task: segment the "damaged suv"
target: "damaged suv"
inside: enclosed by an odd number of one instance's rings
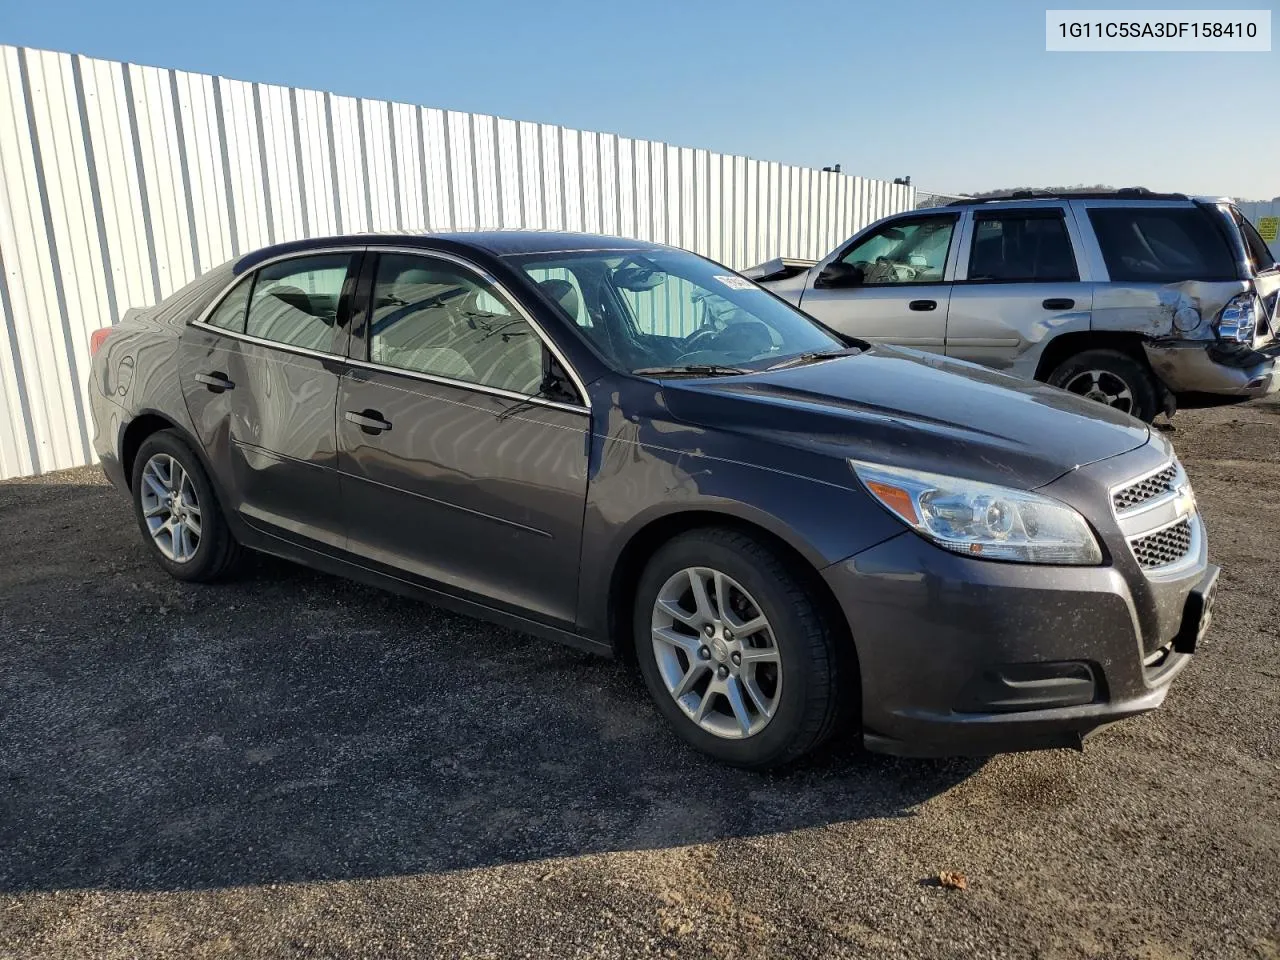
[[[1279,390],[1277,310],[1280,270],[1262,238],[1230,201],[1129,189],[1111,192],[1044,195],[1025,192],[993,200],[969,200],[892,216],[865,228],[819,262],[779,258],[744,272],[820,321],[846,335],[941,353],[1061,387],[1149,421],[1162,411],[1172,415],[1180,395],[1215,394],[1246,399]]]

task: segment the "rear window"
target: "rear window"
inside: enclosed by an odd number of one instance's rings
[[[1261,272],[1275,266],[1276,262],[1265,241],[1251,222],[1247,219],[1236,209],[1232,207],[1232,214],[1241,232],[1255,272]]]
[[[1088,213],[1112,281],[1127,282],[1172,282],[1191,279],[1212,281],[1237,280],[1236,268],[1227,240],[1210,219],[1210,215],[1198,207],[1156,208],[1128,208],[1107,207],[1089,209]]]

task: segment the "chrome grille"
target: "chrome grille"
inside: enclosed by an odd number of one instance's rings
[[[1113,506],[1118,514],[1134,508],[1145,502],[1175,490],[1179,471],[1176,462],[1171,462],[1165,468],[1113,493]]]
[[[1155,532],[1132,540],[1130,545],[1134,555],[1142,568],[1151,569],[1167,566],[1180,560],[1188,554],[1191,548],[1193,538],[1190,519],[1184,519]]]

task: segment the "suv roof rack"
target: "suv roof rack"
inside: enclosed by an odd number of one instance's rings
[[[964,206],[1006,201],[1053,199],[1131,199],[1154,200],[1190,200],[1187,195],[1179,193],[1157,193],[1142,187],[1132,187],[1106,191],[1041,191],[1021,190],[1006,195],[978,198],[967,198],[953,201],[946,206]]]

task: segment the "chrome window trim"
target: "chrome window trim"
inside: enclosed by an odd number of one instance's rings
[[[525,403],[577,413],[590,414],[590,407],[550,400],[503,389],[472,381],[461,380],[353,358],[342,358],[351,366],[363,369],[406,377],[424,382],[471,390]]]
[[[485,391],[548,405],[558,405],[566,408],[590,411],[590,399],[585,384],[576,370],[538,322],[520,301],[498,280],[477,264],[451,252],[425,248],[389,246],[380,246],[365,249],[381,254],[390,253],[428,258],[432,257],[451,262],[468,270],[482,279],[516,310],[520,317],[528,323],[544,346],[557,359],[572,381],[582,401],[581,405],[559,403],[555,401],[543,401],[537,398],[469,381],[462,381],[430,374],[421,374],[448,384],[484,389]],[[382,369],[403,373],[419,373],[383,364],[375,364],[371,361],[358,361]]]
[[[235,276],[188,325],[257,345],[272,347],[305,356],[343,361],[363,368],[403,375],[426,382],[476,390],[494,395],[573,412],[591,412],[590,397],[584,382],[576,370],[522,303],[507,288],[480,266],[451,252],[422,247],[363,244],[288,252],[259,262],[249,270]],[[435,257],[458,265],[476,274],[501,294],[530,326],[543,344],[560,363],[572,381],[582,400],[582,404],[571,404],[522,394],[470,381],[463,381],[328,352],[316,351],[217,327],[206,322],[234,287],[263,268],[281,261],[337,253],[365,253],[369,252],[401,254],[424,257]]]
[[[341,361],[347,359],[339,354],[314,350],[278,341],[261,338],[216,327],[199,319],[189,322],[188,326],[198,328],[213,333],[256,345],[278,349],[290,353],[321,359]]]

